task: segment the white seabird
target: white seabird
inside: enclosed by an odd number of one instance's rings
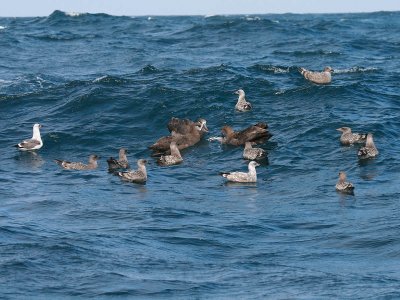
[[[373,136],[372,133],[369,133],[368,132],[365,146],[359,149],[358,153],[358,157],[361,159],[373,158],[379,154],[379,152],[376,147],[373,140]]]
[[[304,68],[300,68],[299,70],[301,74],[306,79],[314,83],[321,84],[326,84],[330,83],[332,79],[331,74],[334,70],[330,67],[325,67],[323,71],[321,72],[316,72],[310,71]]]
[[[340,141],[342,145],[351,145],[355,143],[362,143],[366,141],[367,135],[368,134],[353,133],[350,127],[342,127],[335,130],[342,132],[342,134],[340,138]]]
[[[243,153],[243,158],[249,160],[256,160],[265,158],[266,154],[266,152],[264,149],[260,148],[253,148],[252,146],[252,142],[247,142],[246,141],[245,146]]]
[[[342,171],[340,172],[339,173],[339,179],[335,186],[337,191],[344,193],[353,193],[354,189],[354,187],[352,183],[348,182],[346,182],[346,173]]]
[[[71,162],[63,160],[60,160],[56,159],[55,162],[63,168],[69,170],[90,170],[95,169],[98,167],[97,160],[100,158],[96,155],[90,155],[89,157],[88,164],[84,164],[81,162]]]
[[[250,102],[246,101],[245,97],[245,93],[242,89],[238,89],[240,90],[235,91],[235,94],[239,95],[238,100],[235,106],[235,109],[242,112],[251,110],[252,108],[252,106]]]
[[[257,182],[257,178],[256,167],[260,165],[255,161],[251,161],[248,165],[248,173],[244,172],[222,172],[221,175],[226,178],[227,178],[228,181],[235,182],[248,183],[252,183]]]
[[[43,145],[43,144],[40,133],[40,128],[43,126],[39,124],[34,124],[33,129],[33,135],[31,139],[24,140],[15,146],[16,147],[21,150],[25,151],[30,150],[35,150],[40,149]]]
[[[138,169],[139,170],[132,170],[125,172],[117,172],[116,175],[127,181],[133,182],[136,183],[145,183],[147,180],[147,176],[146,165],[147,161],[144,159],[140,159],[137,161]]]

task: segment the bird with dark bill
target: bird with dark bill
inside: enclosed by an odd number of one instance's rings
[[[147,174],[146,165],[147,161],[144,159],[139,159],[137,162],[138,169],[136,170],[131,170],[124,172],[117,172],[114,174],[118,176],[123,180],[135,183],[145,183],[147,180]]]
[[[268,130],[268,126],[266,123],[260,122],[245,129],[240,131],[235,131],[229,126],[224,126],[221,130],[223,137],[215,137],[209,138],[209,141],[218,141],[223,144],[228,144],[236,146],[243,145],[247,142],[251,142],[254,144],[259,144],[263,143],[272,137],[272,134]]]
[[[363,143],[366,141],[367,135],[368,134],[357,133],[353,133],[350,127],[342,127],[335,130],[342,132],[342,134],[340,138],[340,141],[342,145],[351,145],[355,143]]]
[[[97,168],[98,167],[98,163],[97,162],[99,158],[97,155],[90,155],[89,157],[88,164],[85,164],[81,162],[71,162],[69,161],[56,159],[55,162],[63,168],[67,170],[92,170]]]
[[[117,159],[110,157],[107,161],[109,170],[111,171],[119,169],[128,169],[129,167],[129,163],[126,155],[128,152],[125,148],[121,148],[119,151],[119,158]]]

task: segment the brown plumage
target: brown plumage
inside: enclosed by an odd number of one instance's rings
[[[170,153],[170,145],[173,140],[175,142],[179,150],[187,148],[194,145],[199,142],[203,135],[209,131],[206,125],[206,120],[200,119],[196,122],[192,122],[191,120],[185,119],[172,118],[168,124],[168,128],[172,135],[163,137],[159,139],[152,145],[149,148],[153,150],[153,156],[165,155]]]
[[[118,160],[112,157],[111,157],[107,160],[108,166],[110,171],[114,170],[122,168],[122,169],[126,169],[130,167],[129,164],[126,154],[129,152],[126,149],[122,148],[119,151],[119,158]]]
[[[230,126],[224,126],[221,130],[224,137],[217,138],[221,143],[226,144],[234,145],[236,146],[243,145],[247,142],[252,142],[256,144],[263,143],[269,139],[272,135],[268,130],[268,124],[260,122],[245,129],[240,131],[234,131]]]

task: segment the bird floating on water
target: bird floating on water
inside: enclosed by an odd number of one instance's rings
[[[321,84],[327,84],[331,82],[332,78],[331,74],[334,70],[330,67],[325,67],[323,71],[321,72],[316,72],[310,71],[304,68],[300,68],[299,70],[301,74],[306,79],[314,83]]]
[[[170,144],[170,150],[171,154],[169,155],[162,155],[158,160],[158,164],[164,166],[170,166],[179,164],[184,161],[179,150],[177,146],[175,141],[172,141]]]
[[[117,172],[114,174],[120,177],[124,180],[136,183],[145,183],[147,180],[147,176],[146,165],[147,161],[144,159],[140,159],[137,161],[138,169],[139,170],[132,170],[125,172]]]
[[[372,133],[368,133],[367,135],[366,142],[365,146],[359,149],[358,153],[358,157],[361,159],[365,159],[372,158],[378,155],[379,153],[379,152],[376,147],[373,140],[373,135]]]
[[[246,141],[245,146],[243,153],[243,158],[249,160],[257,160],[262,159],[266,157],[266,152],[264,149],[260,148],[253,148],[252,146],[252,142],[247,142]]]
[[[228,180],[228,181],[235,182],[248,183],[252,183],[257,182],[257,178],[256,167],[260,165],[255,161],[251,161],[248,165],[248,172],[223,172],[220,174]]]
[[[240,131],[235,132],[230,126],[224,126],[221,130],[223,137],[215,137],[209,138],[209,141],[218,141],[224,144],[228,144],[236,146],[243,145],[249,141],[255,144],[259,144],[264,142],[268,140],[272,135],[268,130],[268,124],[260,122],[245,129]]]
[[[125,148],[121,148],[119,151],[119,156],[118,160],[112,157],[111,157],[107,160],[108,166],[108,167],[110,171],[118,169],[125,169],[129,168],[129,163],[126,155],[128,152]]]
[[[342,134],[340,138],[340,141],[342,145],[351,145],[355,143],[363,143],[365,142],[367,138],[367,134],[357,133],[353,133],[350,127],[342,127],[335,130],[342,132]]]
[[[348,182],[346,182],[346,173],[342,171],[340,172],[339,173],[339,179],[335,186],[337,191],[344,193],[353,193],[354,191],[354,186],[352,183]]]
[[[97,160],[100,158],[96,155],[90,155],[89,157],[88,164],[85,164],[81,162],[68,162],[70,161],[56,159],[55,162],[63,168],[67,170],[91,170],[96,169],[98,166]]]
[[[203,135],[207,133],[208,129],[206,125],[206,120],[201,118],[196,122],[186,119],[172,118],[168,124],[168,128],[172,135],[163,137],[159,139],[152,145],[149,148],[153,150],[153,156],[158,156],[163,155],[170,154],[170,143],[175,140],[177,147],[181,150],[187,148],[194,145],[199,142]]]
[[[235,106],[235,109],[242,112],[251,110],[252,108],[252,106],[250,102],[246,101],[245,97],[245,93],[242,89],[238,89],[240,90],[235,91],[235,94],[239,95],[238,100]]]
[[[31,139],[24,140],[15,146],[16,147],[20,150],[27,151],[32,150],[36,150],[40,149],[43,145],[42,138],[41,140],[40,128],[43,126],[37,123],[33,125],[33,135]]]

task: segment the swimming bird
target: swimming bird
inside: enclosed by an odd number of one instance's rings
[[[146,165],[147,161],[144,159],[140,159],[137,161],[138,169],[139,170],[132,170],[125,172],[116,172],[115,174],[120,177],[124,180],[136,183],[145,183],[147,180],[147,176]]]
[[[352,132],[351,128],[347,127],[342,127],[335,130],[342,132],[342,134],[340,138],[340,141],[342,145],[351,145],[355,143],[362,143],[366,141],[367,135],[368,134],[352,133]]]
[[[346,182],[346,173],[342,171],[340,172],[339,173],[339,179],[335,186],[337,191],[344,193],[353,193],[354,189],[354,187],[352,183]]]
[[[257,178],[256,167],[260,165],[255,161],[251,161],[248,165],[248,173],[244,172],[224,172],[220,174],[224,177],[227,178],[228,181],[235,182],[249,183],[256,182]]]
[[[266,154],[266,152],[264,149],[260,148],[253,148],[252,146],[252,142],[247,142],[246,141],[245,146],[243,153],[243,158],[249,160],[257,160],[265,158]]]
[[[330,67],[325,67],[323,71],[321,72],[316,72],[310,71],[304,68],[300,68],[299,70],[302,76],[303,74],[304,78],[314,83],[321,84],[327,84],[331,82],[331,74],[334,70]]]
[[[33,125],[33,135],[31,139],[24,140],[15,146],[16,147],[21,150],[25,151],[30,150],[35,150],[40,149],[43,145],[43,144],[40,133],[40,128],[43,126],[37,123]]]
[[[98,166],[97,160],[100,158],[96,155],[93,155],[93,154],[89,156],[88,164],[84,164],[81,162],[68,162],[70,161],[56,159],[55,162],[63,168],[69,170],[89,170],[96,169]]]
[[[373,136],[372,133],[368,133],[367,135],[366,142],[365,146],[359,149],[358,153],[358,157],[361,159],[373,158],[379,154],[379,152],[376,147],[373,140]]]
[[[240,90],[235,91],[235,94],[239,95],[238,100],[235,106],[235,109],[242,112],[251,110],[252,108],[252,104],[245,100],[245,93],[242,89],[238,89]]]
[[[172,135],[168,136],[162,137],[149,147],[153,152],[152,156],[158,156],[168,154],[170,154],[170,143],[175,140],[177,147],[181,150],[187,148],[194,145],[199,142],[203,135],[208,132],[205,119],[200,119],[196,122],[192,122],[191,120],[185,119],[172,118],[168,124],[168,128]]]
[[[224,144],[228,144],[236,146],[243,145],[248,141],[253,143],[258,144],[262,143],[269,139],[272,135],[268,130],[268,124],[260,122],[247,128],[241,131],[236,132],[229,126],[224,126],[221,130],[223,137],[213,137],[208,140],[211,141],[218,141]]]
[[[175,141],[172,141],[170,144],[170,150],[171,154],[169,155],[162,155],[158,160],[158,164],[164,166],[169,166],[179,164],[183,161],[183,159],[177,146]]]
[[[123,168],[124,169],[130,168],[129,167],[129,163],[126,155],[128,152],[125,148],[121,148],[119,151],[119,156],[118,160],[112,157],[110,157],[107,161],[109,170],[114,170]]]

